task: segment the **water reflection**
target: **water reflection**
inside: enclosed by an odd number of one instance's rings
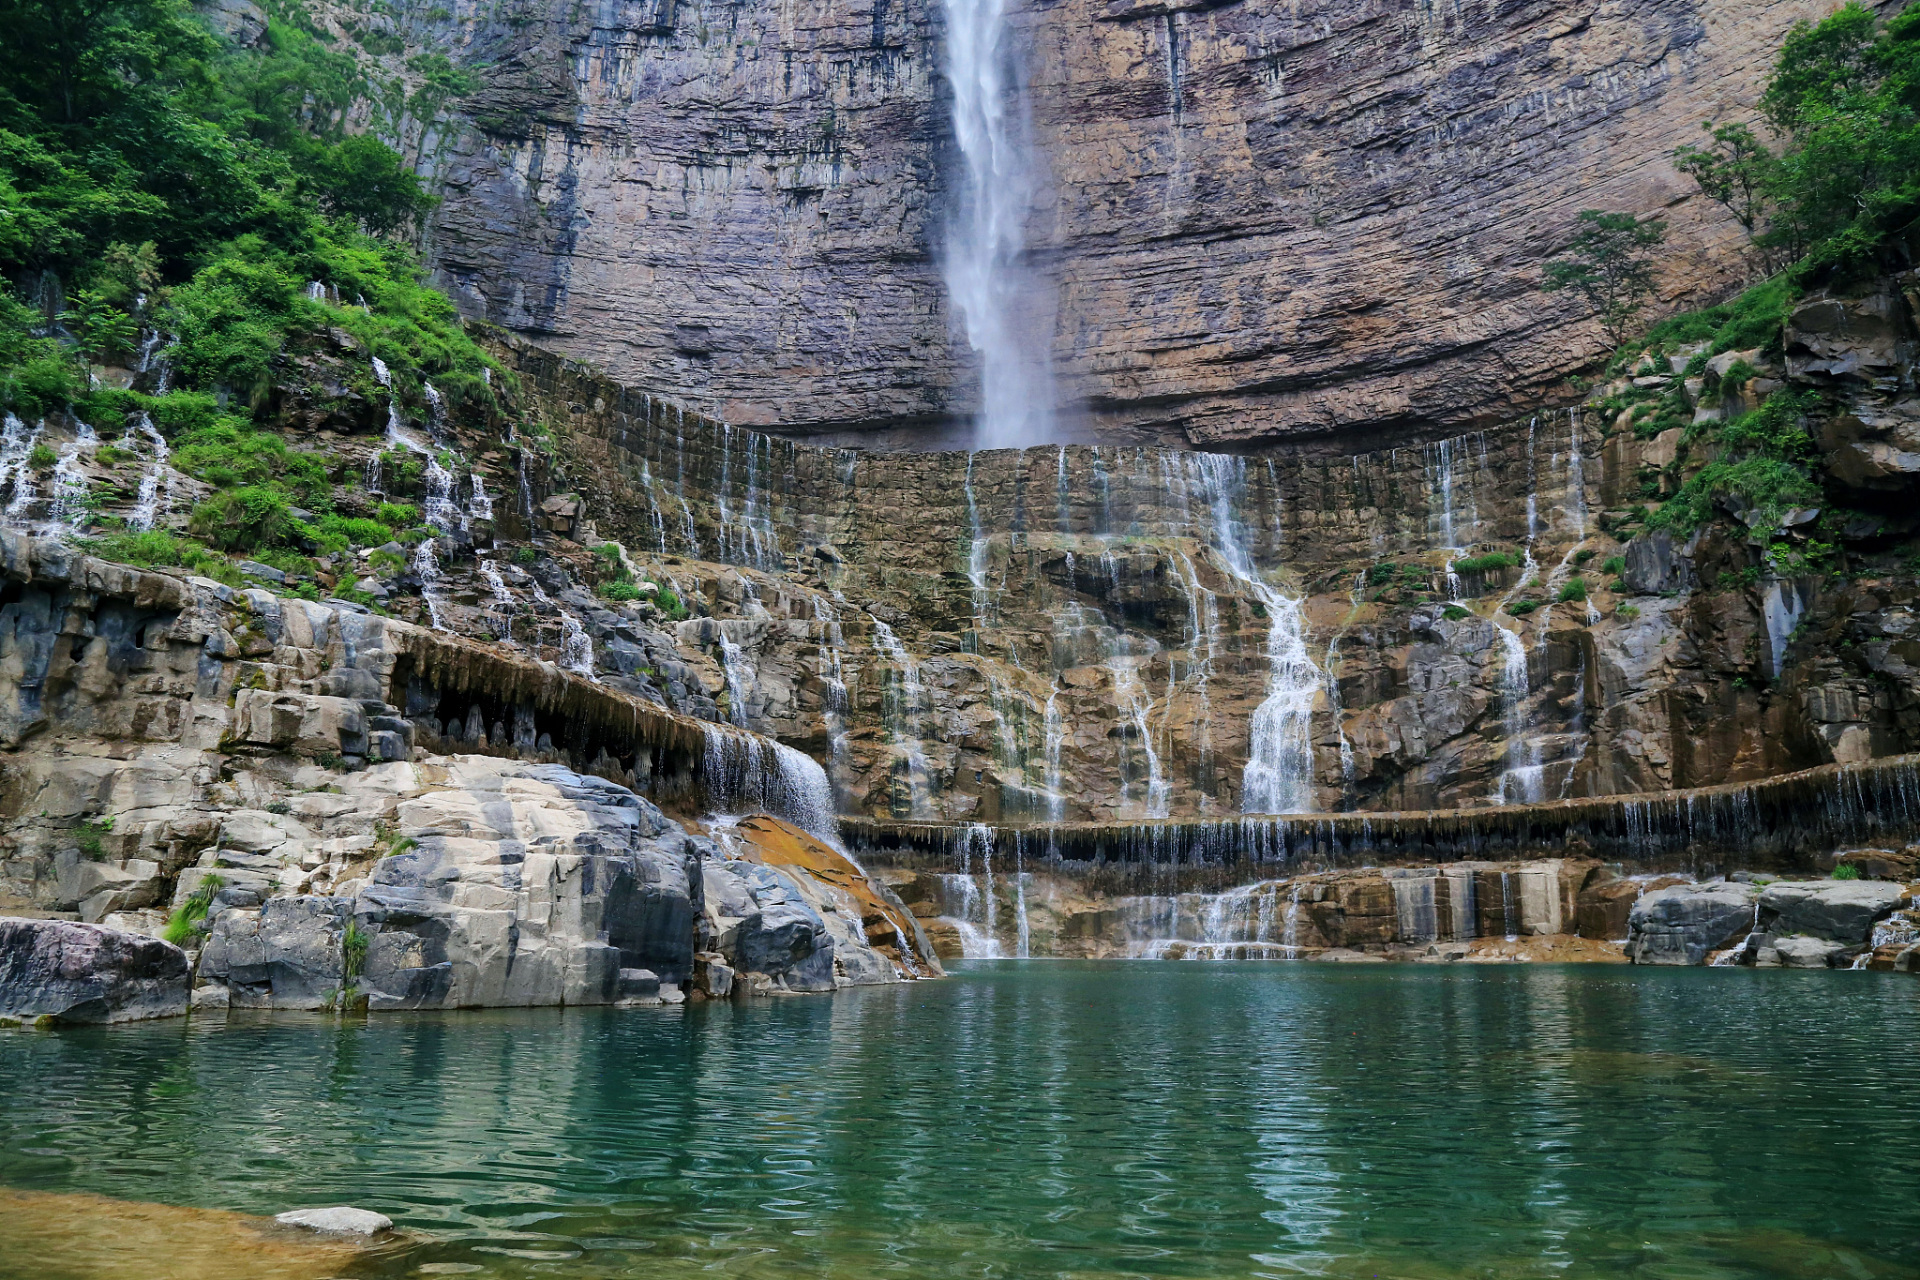
[[[296,1206],[346,1202],[387,1212],[419,1239],[325,1268],[334,1275],[1137,1276],[1912,1276],[1920,1266],[1920,1120],[1892,1066],[1920,1034],[1917,989],[1903,975],[1625,971],[1603,968],[1129,964],[977,964],[953,981],[739,1005],[673,1009],[492,1011],[346,1022],[289,1014],[0,1036],[0,1185],[265,1214]],[[115,1266],[115,1215],[78,1200],[74,1223],[97,1222],[84,1269],[24,1216],[0,1214],[0,1275],[152,1275],[153,1220]]]

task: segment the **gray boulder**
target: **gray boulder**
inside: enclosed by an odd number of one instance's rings
[[[1903,886],[1893,882],[1829,880],[1808,882],[1775,882],[1767,887],[1760,898],[1763,913],[1769,913],[1769,928],[1782,935],[1801,935],[1856,945],[1867,941],[1874,922],[1890,914],[1907,895]]]
[[[200,959],[200,980],[223,983],[230,989],[232,1006],[284,1009],[319,1009],[336,1002],[346,982],[343,947],[350,909],[349,899],[303,895],[268,899],[258,910],[225,910],[215,920]]]
[[[187,1012],[190,967],[184,951],[160,940],[97,925],[34,919],[0,918],[0,1016],[21,1021],[46,1017],[62,1022],[103,1023],[176,1016]]]
[[[336,1206],[324,1208],[290,1211],[276,1215],[275,1221],[285,1225],[296,1226],[324,1233],[342,1234],[375,1235],[392,1229],[393,1225],[391,1219],[381,1214],[348,1206]]]
[[[1752,886],[1735,883],[1676,885],[1648,893],[1635,902],[1629,916],[1628,958],[1636,964],[1697,965],[1705,963],[1709,953],[1741,940],[1756,927],[1757,893]]]
[[[1760,950],[1757,961],[1758,967],[1771,967],[1821,969],[1832,967],[1851,950],[1846,944],[1823,938],[1795,935],[1772,940],[1769,945]]]
[[[832,991],[835,986],[835,942],[825,920],[785,871],[742,860],[706,864],[704,878],[711,921],[728,964],[740,975],[748,990],[775,989],[796,992]]]

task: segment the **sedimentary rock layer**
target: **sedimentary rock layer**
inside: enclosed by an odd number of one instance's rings
[[[1600,351],[1599,332],[1571,298],[1538,293],[1539,271],[1583,206],[1668,214],[1674,227],[1660,285],[1666,301],[1698,300],[1738,284],[1746,271],[1739,228],[1672,168],[1671,149],[1700,139],[1701,120],[1745,118],[1788,24],[1827,11],[1813,0],[1632,0],[1625,4],[1442,6],[1387,0],[1315,10],[1254,4],[1073,0],[1013,12],[1014,52],[1031,87],[1032,134],[1048,179],[1026,237],[1056,299],[1055,315],[1034,317],[1036,341],[1052,348],[1060,399],[1112,438],[1225,447],[1326,432],[1366,446],[1515,412]],[[802,432],[949,420],[976,407],[976,383],[937,268],[955,166],[938,4],[572,3],[520,0],[506,6],[408,0],[379,15],[321,5],[331,32],[381,52],[388,70],[418,85],[408,60],[440,52],[478,77],[478,91],[434,114],[444,94],[421,92],[402,131],[443,198],[428,235],[438,274],[465,306],[645,389],[686,399],[731,422]]]

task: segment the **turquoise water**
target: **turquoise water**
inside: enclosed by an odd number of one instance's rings
[[[976,962],[949,981],[744,1004],[667,1009],[482,1012],[335,1022],[305,1015],[0,1035],[0,1185],[259,1212],[343,1202],[381,1210],[427,1239],[341,1274],[546,1276],[1253,1277],[1883,1277],[1920,1275],[1920,984],[1903,975],[1538,966],[1485,967]],[[0,1219],[0,1268],[19,1275],[60,1273],[56,1260],[23,1256]]]

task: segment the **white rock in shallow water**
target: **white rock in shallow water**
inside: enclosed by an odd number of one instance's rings
[[[323,1232],[357,1234],[370,1236],[392,1229],[392,1221],[384,1215],[346,1206],[290,1211],[276,1215],[276,1222]]]

